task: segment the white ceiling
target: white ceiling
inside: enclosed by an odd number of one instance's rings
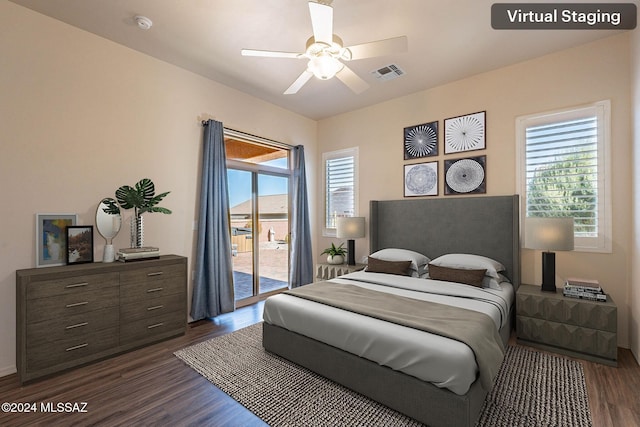
[[[327,81],[312,79],[295,95],[282,94],[306,67],[306,61],[299,59],[244,57],[240,55],[241,48],[302,52],[312,32],[307,0],[10,0],[16,3],[103,37],[184,68],[287,109],[317,120],[439,85],[615,34],[611,31],[594,30],[590,31],[498,31],[491,28],[490,11],[493,0],[334,0],[334,33],[341,37],[346,46],[404,35],[408,36],[409,52],[350,62],[348,66],[372,86],[357,96],[335,78]],[[378,81],[370,72],[389,64],[397,64],[407,74],[394,80]],[[154,22],[149,31],[140,30],[132,18],[142,14]]]

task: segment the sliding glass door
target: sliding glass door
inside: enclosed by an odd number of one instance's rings
[[[232,253],[236,306],[250,304],[268,295],[289,288],[289,237],[290,233],[289,208],[289,185],[288,150],[260,147],[255,144],[232,139],[226,140],[229,199],[232,234]],[[272,150],[265,156],[261,150]]]

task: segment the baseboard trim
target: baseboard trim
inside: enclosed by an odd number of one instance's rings
[[[0,377],[2,377],[17,373],[17,368],[14,364],[13,366],[9,366],[2,368],[0,368]]]

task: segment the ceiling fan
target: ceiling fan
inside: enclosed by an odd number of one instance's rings
[[[310,0],[309,7],[314,35],[307,40],[305,51],[301,53],[244,49],[240,50],[243,56],[308,59],[307,68],[283,94],[296,94],[314,75],[321,80],[327,80],[336,77],[358,95],[370,86],[342,62],[391,54],[406,52],[408,48],[407,37],[403,36],[344,47],[341,39],[333,33],[333,9],[330,5],[331,1],[318,2]]]

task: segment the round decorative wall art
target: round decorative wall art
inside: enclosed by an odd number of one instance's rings
[[[428,162],[430,163],[425,163],[410,165],[405,165],[404,169],[405,175],[405,188],[404,197],[438,195],[438,162]]]
[[[445,161],[445,194],[457,194],[480,193],[486,193],[486,182],[485,178],[486,156],[479,156],[477,157]]]
[[[404,159],[406,160],[438,155],[438,121],[404,128]]]
[[[446,154],[476,150],[480,150],[486,148],[485,139],[485,111],[476,113],[452,118],[444,120],[445,132],[444,142]]]

